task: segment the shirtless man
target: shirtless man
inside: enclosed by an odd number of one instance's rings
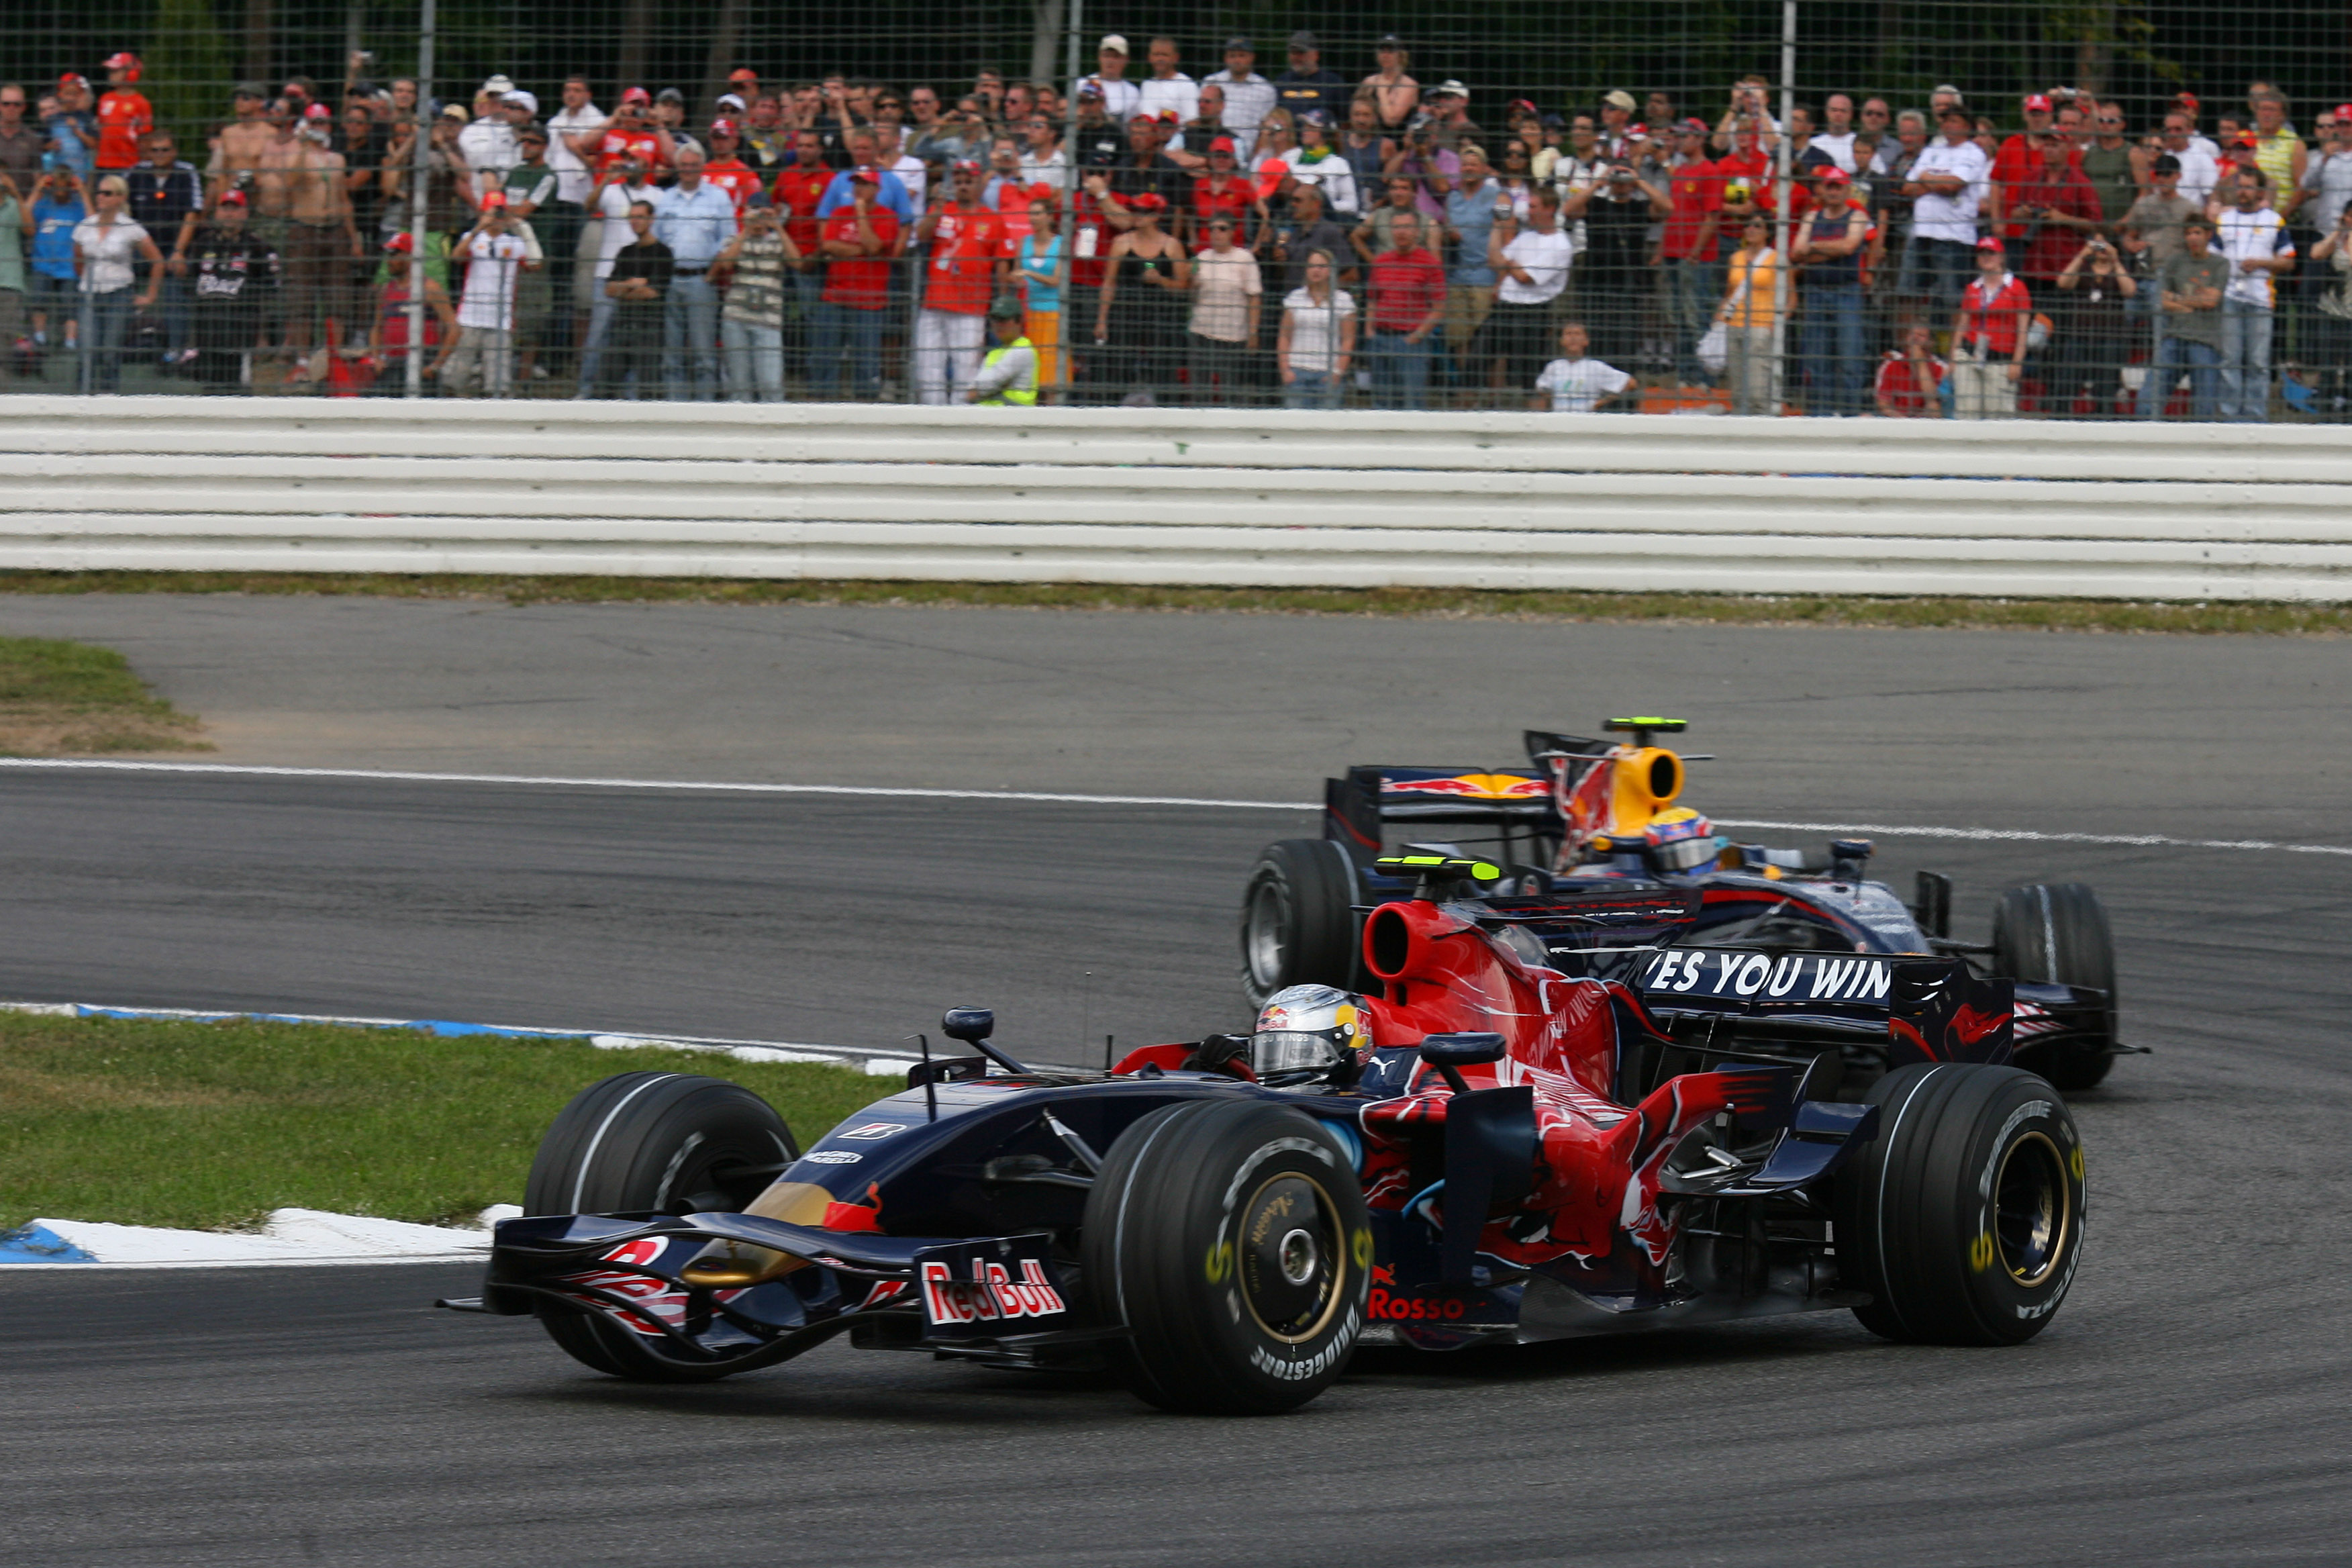
[[[262,153],[278,134],[265,117],[265,100],[257,85],[244,82],[236,88],[233,99],[235,119],[220,131],[214,142],[214,154],[207,171],[210,200],[216,202],[220,194],[235,184],[236,174],[253,175],[259,170]]]
[[[286,277],[287,347],[299,357],[308,353],[313,310],[324,316],[326,346],[335,348],[346,321],[351,263],[363,255],[344,180],[345,160],[329,145],[332,116],[323,104],[310,107],[287,153],[272,144],[264,174],[277,179],[288,222],[281,253]],[[289,379],[296,384],[310,378],[305,363]]]

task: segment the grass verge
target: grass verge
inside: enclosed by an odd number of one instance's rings
[[[0,571],[0,594],[161,593],[343,595],[501,601],[517,605],[550,603],[644,603],[931,605],[1046,609],[1230,612],[1547,620],[2208,634],[2340,635],[2352,631],[2352,606],[2253,602],[2180,603],[2063,599],[1609,593],[1419,588],[1355,589],[1224,588],[1066,584],[1019,584],[359,574],[265,574]]]
[[[519,1202],[540,1135],[573,1092],[607,1074],[646,1068],[683,1071],[738,1080],[769,1099],[804,1142],[891,1089],[888,1081],[827,1066],[746,1063],[699,1052],[600,1050],[583,1042],[428,1035],[418,1031],[273,1024],[125,1021],[0,1014],[0,1230],[42,1216],[207,1229],[254,1225],[275,1207],[298,1206],[429,1223],[467,1219],[492,1203]]]
[[[155,751],[210,751],[212,747],[195,737],[200,722],[152,694],[121,654],[111,649],[66,640],[0,637],[0,755],[44,756]]]

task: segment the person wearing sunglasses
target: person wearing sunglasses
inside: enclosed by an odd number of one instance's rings
[[[2139,193],[2123,108],[2119,102],[2105,101],[2090,104],[2090,141],[2079,150],[2077,166],[2098,199],[2103,222],[2111,228],[2124,221]]]

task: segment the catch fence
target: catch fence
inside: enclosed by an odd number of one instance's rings
[[[1384,8],[1041,0],[803,9],[548,0],[34,0],[0,34],[0,236],[19,236],[21,289],[0,237],[0,386],[47,391],[1052,403],[2326,422],[2352,407],[2352,37],[2334,5],[1725,0],[1642,9],[1410,0]]]

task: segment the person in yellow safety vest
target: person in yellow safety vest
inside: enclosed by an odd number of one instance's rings
[[[963,393],[966,399],[982,406],[1033,406],[1036,404],[1038,355],[1024,331],[1024,310],[1020,300],[1009,295],[999,295],[989,309],[989,324],[998,344],[987,351],[981,371]]]

